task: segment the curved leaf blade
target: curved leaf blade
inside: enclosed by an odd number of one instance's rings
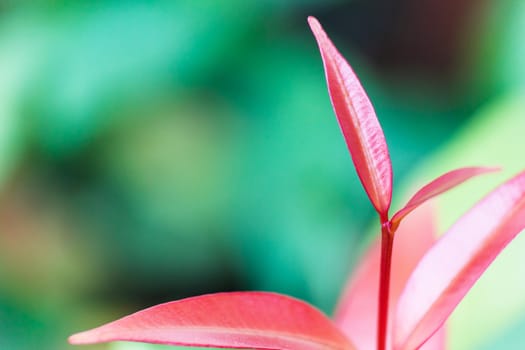
[[[476,176],[500,170],[498,168],[480,167],[466,167],[450,171],[440,176],[421,188],[407,203],[404,207],[399,210],[392,218],[392,226],[395,231],[403,218],[416,208],[428,200],[441,194],[451,189]]]
[[[391,203],[392,191],[392,179],[393,175],[390,157],[384,135],[375,113],[374,109],[366,93],[352,69],[327,36],[319,22],[313,17],[308,17],[308,22],[319,46],[324,66],[329,93],[333,108],[342,131],[358,175],[369,198],[375,208],[382,217],[386,218]]]
[[[115,341],[131,341],[175,345],[262,349],[319,350],[339,349],[344,350],[354,349],[347,339],[327,317],[316,309],[302,301],[278,294],[261,292],[236,292],[204,295],[158,305],[133,314],[94,329],[73,335],[68,340],[73,344],[88,344]]]
[[[410,277],[399,301],[395,316],[394,341],[395,349],[415,349],[441,326],[469,290],[500,252],[525,226],[525,170],[490,193],[459,220],[450,229],[428,252],[420,262]]]
[[[376,239],[359,263],[342,296],[335,312],[334,321],[354,344],[360,349],[377,349],[377,318],[381,245],[380,239]],[[406,224],[401,227],[395,236],[393,254],[390,291],[390,311],[388,315],[392,315],[401,293],[410,275],[421,258],[436,241],[435,218],[433,208],[428,204],[420,207],[407,219]],[[432,342],[422,349],[431,350],[444,350],[444,330],[432,338]],[[389,319],[390,331],[393,319]],[[390,343],[391,336],[387,337]]]

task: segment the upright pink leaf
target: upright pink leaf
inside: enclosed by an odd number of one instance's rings
[[[323,61],[331,101],[359,177],[374,207],[382,217],[386,218],[391,201],[392,191],[392,169],[390,157],[384,135],[368,97],[352,69],[330,40],[317,20],[313,17],[309,17],[308,21],[318,44]]]
[[[88,344],[115,341],[130,341],[177,345],[223,347],[234,348],[308,350],[328,350],[332,349],[347,350],[355,349],[347,339],[328,318],[315,308],[301,301],[279,294],[259,292],[237,292],[206,295],[158,305],[144,310],[94,329],[71,336],[69,340],[72,344]]]
[[[411,276],[402,294],[396,311],[394,328],[395,350],[415,349],[439,328],[472,286],[505,246],[525,227],[525,170],[492,192],[469,211],[430,249],[420,262]]]
[[[340,301],[335,313],[335,321],[338,325],[359,349],[377,349],[377,319],[380,261],[380,241],[376,240],[359,263]],[[434,217],[432,207],[424,205],[407,218],[407,224],[402,226],[396,234],[394,243],[391,282],[390,305],[393,312],[400,295],[410,275],[421,258],[435,241],[435,232]],[[441,331],[424,350],[444,350],[444,331]]]
[[[499,170],[498,168],[478,167],[466,167],[453,170],[442,175],[421,188],[408,202],[405,206],[396,213],[391,220],[393,229],[396,229],[403,218],[420,205],[430,199],[453,188],[475,176]]]

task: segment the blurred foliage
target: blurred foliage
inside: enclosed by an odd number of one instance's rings
[[[453,1],[439,1],[440,7],[458,19],[444,26],[429,26],[416,19],[437,4],[398,0],[395,11],[382,2],[304,1],[86,1],[4,1],[0,6],[0,280],[0,349],[67,349],[67,335],[152,304],[196,294],[225,290],[259,289],[277,291],[304,298],[330,313],[347,273],[370,237],[366,230],[374,216],[354,171],[328,101],[320,58],[305,22],[306,15],[318,15],[336,44],[354,66],[371,97],[386,132],[398,184],[416,167],[428,178],[464,162],[499,163],[512,170],[523,169],[521,135],[525,129],[521,89],[525,81],[522,38],[525,31],[525,6],[518,0],[476,2],[460,7]],[[515,294],[505,294],[509,302],[494,322],[478,325],[497,349],[497,336],[521,337],[512,327],[523,315],[523,291],[517,281]],[[491,289],[469,298],[460,312],[481,322],[480,312],[495,313],[488,302],[495,291]],[[474,344],[461,317],[453,320],[452,340],[458,350]],[[439,60],[424,60],[427,48],[453,56],[443,69]],[[521,271],[506,267],[491,273],[499,285]],[[447,223],[463,209],[462,197],[442,216]],[[458,43],[452,51],[438,31],[445,26]],[[164,347],[122,344],[91,348],[146,349]],[[525,248],[515,247],[502,260],[513,261]],[[422,34],[426,47],[410,46]]]

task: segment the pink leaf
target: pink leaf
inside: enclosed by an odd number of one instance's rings
[[[525,227],[525,170],[492,192],[469,211],[433,246],[420,262],[411,276],[400,298],[396,312],[394,328],[395,349],[415,349],[435,331],[439,328],[472,286],[505,246]]]
[[[376,339],[377,335],[377,319],[380,261],[380,241],[376,240],[360,262],[341,299],[335,314],[335,321],[359,349],[377,349]],[[400,294],[417,263],[435,241],[434,217],[432,207],[424,205],[407,218],[407,224],[402,226],[395,235],[393,254],[390,298],[391,316]],[[433,346],[429,344],[428,350],[441,350],[445,348],[438,346],[444,342],[434,341]],[[438,336],[443,337],[443,333]]]
[[[444,325],[426,341],[418,350],[445,350],[446,348],[446,336],[445,325]]]
[[[308,21],[316,39],[322,56],[331,101],[359,177],[374,207],[382,217],[386,218],[391,201],[392,191],[392,169],[390,157],[384,135],[368,97],[352,69],[335,47],[326,34],[318,21],[313,17],[309,17]]]
[[[365,254],[353,272],[334,314],[334,321],[354,344],[359,349],[373,349],[377,348],[376,342],[377,324],[378,297],[379,285],[380,242],[376,240]]]
[[[349,350],[354,348],[347,339],[328,318],[315,308],[299,300],[273,293],[255,292],[235,292],[204,295],[158,305],[133,314],[97,328],[73,335],[69,340],[72,344],[87,344],[114,341],[130,341],[177,345],[223,347],[235,348],[307,350],[327,350],[332,349]]]
[[[426,201],[436,196],[445,192],[475,176],[499,170],[498,168],[476,167],[465,167],[448,172],[435,179],[423,187],[409,200],[407,204],[394,215],[391,221],[394,232],[395,231],[402,219],[413,210]]]

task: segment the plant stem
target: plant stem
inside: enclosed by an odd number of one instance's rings
[[[388,322],[389,297],[391,268],[393,241],[394,237],[390,227],[390,223],[388,219],[381,218],[381,231],[382,235],[381,240],[381,258],[380,271],[378,312],[377,345],[377,350],[386,350]]]

